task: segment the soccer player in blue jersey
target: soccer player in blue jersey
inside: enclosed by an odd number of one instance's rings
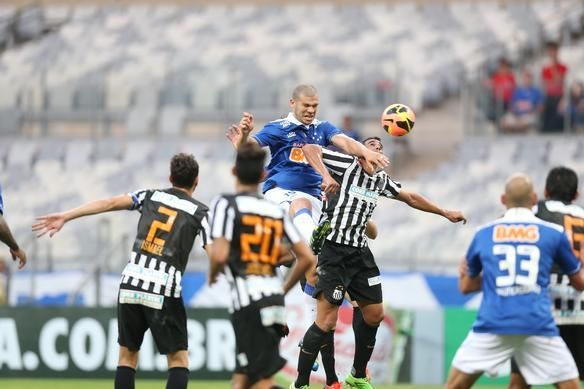
[[[321,121],[316,118],[319,101],[318,93],[312,85],[299,85],[294,89],[290,102],[291,112],[284,118],[270,122],[253,136],[249,136],[254,127],[254,120],[252,114],[244,113],[238,127],[232,126],[228,131],[227,136],[236,148],[242,142],[254,142],[263,147],[269,147],[271,154],[271,160],[268,166],[268,174],[263,187],[264,197],[279,204],[287,209],[295,224],[306,241],[309,242],[313,232],[320,219],[322,205],[321,198],[321,189],[322,177],[307,163],[301,147],[306,144],[317,144],[323,146],[333,145],[352,155],[363,158],[365,164],[374,168],[383,168],[390,163],[384,155],[369,150],[360,143],[343,134],[342,131],[327,121]]]
[[[561,226],[538,219],[531,211],[537,200],[530,178],[522,174],[515,174],[508,179],[501,201],[508,209],[503,217],[478,229],[466,255],[466,268],[460,275],[459,287],[464,294],[482,289],[484,294],[476,320],[471,331],[455,355],[446,387],[450,389],[470,388],[483,373],[495,373],[498,368],[513,356],[528,385],[555,384],[559,389],[579,388],[578,373],[573,357],[560,336],[551,313],[551,303],[549,294],[550,272],[555,262],[569,278],[571,285],[578,290],[584,290],[584,272],[579,261],[575,256],[567,236]]]
[[[3,216],[4,210],[1,187],[0,188],[0,240],[4,243],[9,247],[12,258],[19,261],[19,270],[25,266],[27,259],[25,251],[20,248],[18,244],[14,238],[8,225],[6,221]]]

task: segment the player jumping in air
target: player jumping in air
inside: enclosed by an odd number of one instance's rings
[[[298,281],[313,263],[315,258],[284,210],[276,204],[265,199],[258,193],[259,185],[264,175],[265,151],[255,144],[245,144],[238,148],[236,163],[233,172],[236,177],[236,194],[220,195],[212,204],[212,237],[214,241],[211,253],[210,283],[214,282],[219,272],[223,271],[231,287],[232,305],[231,314],[236,340],[236,369],[233,376],[233,389],[251,388],[264,389],[277,389],[272,378],[286,363],[279,353],[280,338],[286,334],[286,319],[284,303],[284,296]],[[284,285],[276,270],[285,238],[298,259]]]
[[[318,260],[318,281],[313,295],[317,300],[317,312],[315,321],[305,334],[298,362],[298,378],[289,388],[308,388],[311,367],[319,351],[324,348],[332,350],[338,311],[346,292],[359,306],[354,323],[355,338],[356,342],[353,368],[345,382],[355,388],[373,388],[366,377],[366,367],[373,351],[378,327],[384,317],[380,273],[372,253],[367,245],[366,228],[380,196],[398,199],[417,209],[443,216],[452,222],[467,221],[460,211],[443,210],[419,194],[402,190],[400,184],[394,181],[382,170],[376,171],[363,164],[361,160],[351,156],[324,149],[316,145],[304,145],[303,150],[307,160],[323,178],[323,188],[331,193],[338,191],[338,195],[330,198],[326,213],[331,225]],[[383,149],[380,138],[372,137],[364,140],[363,144],[370,151],[382,155]]]
[[[120,346],[118,366],[115,377],[115,389],[133,389],[140,348],[145,332],[150,329],[157,347],[161,354],[167,355],[168,369],[167,389],[187,389],[189,371],[186,314],[181,294],[181,281],[195,238],[200,235],[203,247],[208,251],[209,241],[208,207],[191,197],[197,185],[199,168],[193,156],[180,153],[172,157],[170,165],[170,181],[173,187],[165,189],[140,190],[135,192],[89,203],[68,211],[40,217],[32,229],[41,236],[48,233],[50,237],[60,231],[64,224],[77,218],[111,211],[128,210],[137,210],[141,213],[136,237],[129,262],[123,271],[119,289],[118,312],[118,342]]]
[[[561,389],[575,389],[580,387],[577,367],[569,350],[560,336],[552,315],[549,288],[552,265],[557,265],[568,277],[572,286],[578,290],[584,290],[584,272],[573,251],[563,227],[537,218],[531,210],[537,200],[531,180],[523,174],[515,174],[507,180],[501,201],[508,209],[503,217],[478,229],[466,255],[466,266],[461,266],[459,286],[463,294],[483,289],[483,297],[476,320],[471,331],[455,355],[446,387],[450,389],[469,389],[483,373],[495,373],[498,367],[513,356],[528,385],[543,385],[552,384]]]

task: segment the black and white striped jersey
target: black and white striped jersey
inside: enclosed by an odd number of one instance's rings
[[[212,239],[223,238],[230,242],[230,249],[227,263],[224,269],[225,276],[230,284],[233,310],[237,311],[252,304],[261,307],[284,304],[282,280],[276,270],[280,256],[282,245],[285,238],[293,244],[301,241],[301,236],[285,212],[280,206],[265,199],[256,193],[239,193],[218,196],[212,203],[211,208],[212,215],[211,234]]]
[[[138,210],[141,214],[131,257],[122,274],[120,289],[125,290],[120,292],[120,303],[136,303],[149,306],[157,307],[162,300],[160,296],[173,297],[177,298],[181,296],[181,279],[184,272],[196,237],[201,237],[203,247],[210,243],[210,226],[208,220],[208,207],[181,190],[170,188],[164,189],[139,190],[130,194],[133,200],[132,210]],[[136,291],[141,293],[131,293]]]
[[[582,254],[584,250],[584,209],[574,204],[565,204],[559,201],[549,200],[537,202],[535,212],[536,216],[546,221],[554,223],[563,226],[568,237],[572,245],[573,251],[577,258],[582,258]],[[557,324],[560,325],[577,324],[584,325],[584,295],[570,286],[569,285],[569,277],[562,273],[558,267],[554,265],[550,279],[550,292],[552,299],[553,314]]]
[[[331,229],[326,239],[335,243],[358,247],[363,247],[367,245],[367,239],[365,235],[366,225],[376,207],[379,196],[394,197],[398,195],[401,189],[401,183],[392,180],[383,170],[371,176],[365,172],[355,157],[322,148],[323,161],[333,177],[341,185],[337,194],[330,195],[325,206],[324,212],[331,222]]]

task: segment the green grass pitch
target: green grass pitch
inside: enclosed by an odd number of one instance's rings
[[[113,380],[85,380],[63,379],[0,379],[0,388],[5,389],[108,389],[113,389]],[[230,386],[228,381],[198,381],[190,380],[188,389],[228,389]],[[165,386],[165,381],[159,380],[136,380],[136,389],[163,389]],[[400,384],[398,385],[375,385],[375,389],[438,389],[442,387],[438,386],[428,386]],[[479,386],[480,389],[502,389],[502,386]],[[311,388],[322,388],[318,385],[312,385]]]

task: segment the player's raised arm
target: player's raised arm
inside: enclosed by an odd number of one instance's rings
[[[343,134],[336,134],[331,139],[332,143],[347,153],[358,157],[363,158],[364,168],[369,171],[373,171],[384,168],[389,165],[389,160],[385,155],[368,149],[361,143]]]
[[[305,144],[302,149],[305,158],[308,162],[323,178],[322,186],[322,190],[327,193],[336,193],[340,186],[336,180],[331,176],[323,160],[323,155],[321,147],[317,145],[311,144]]]
[[[113,211],[124,210],[129,210],[136,204],[131,194],[125,194],[105,199],[90,202],[64,212],[51,214],[43,216],[37,217],[37,222],[32,226],[32,230],[37,233],[37,238],[49,233],[50,238],[60,231],[64,224],[77,218]]]
[[[440,207],[420,194],[408,191],[402,189],[395,198],[407,204],[411,207],[425,212],[432,213],[442,216],[454,223],[461,222],[466,225],[466,218],[461,211],[447,210]]]
[[[238,125],[234,124],[230,126],[226,132],[226,136],[232,144],[236,149],[242,144],[249,143],[247,142],[258,143],[253,137],[248,137],[254,128],[254,119],[252,113],[244,112],[240,121]]]

